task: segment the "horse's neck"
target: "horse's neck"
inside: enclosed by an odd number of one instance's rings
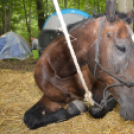
[[[97,37],[96,34],[97,32],[94,25],[95,25],[95,23],[90,21],[88,24],[84,24],[83,26],[76,29],[71,32],[70,35],[72,36],[71,38],[71,42],[73,46],[75,53],[78,62],[80,67],[85,66],[83,65],[87,64],[87,59],[90,47],[93,45]],[[74,64],[74,62],[70,54],[67,44],[65,40],[60,42],[59,42],[55,49],[52,52],[51,57],[50,59],[52,68],[56,71],[57,75],[63,78],[70,76],[76,73],[76,68]],[[58,56],[58,58],[55,57]]]
[[[81,31],[78,35],[77,40],[78,38],[78,45],[80,48],[79,52],[76,52],[77,58],[79,62],[80,67],[84,66],[82,65],[88,64],[89,61],[87,60],[92,60],[94,63],[95,53],[95,49],[96,43],[98,36],[99,27],[100,27],[101,18],[97,18],[99,19],[95,19],[88,22],[88,24],[86,24],[81,27]],[[89,54],[91,55],[90,53],[92,53],[92,56],[91,59],[88,59]]]
[[[89,53],[90,53],[90,49],[95,46],[97,38],[98,38],[98,31],[100,24],[100,17],[97,22],[94,20],[89,21],[88,24],[86,24],[79,28],[77,32],[77,28],[76,31],[72,32],[72,34],[77,40],[75,41],[77,42],[72,44],[75,50],[75,51],[78,61],[81,61],[80,64],[81,67],[82,65],[87,63],[88,52]]]

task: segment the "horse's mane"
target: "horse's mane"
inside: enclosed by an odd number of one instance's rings
[[[104,16],[105,15],[107,14],[105,13],[93,13],[92,18],[88,18],[77,22],[72,24],[69,24],[67,27],[68,31],[70,32],[77,28],[82,26],[82,25],[86,24],[91,20],[99,18]],[[128,23],[126,24],[131,24],[132,23],[132,19],[129,17],[128,17],[126,13],[116,11],[118,12],[114,13],[121,19],[125,21],[124,22]]]
[[[72,24],[69,24],[67,27],[68,31],[70,32],[75,29],[82,26],[83,25],[88,23],[89,21],[95,19],[93,18],[87,18],[89,19],[85,19]]]
[[[132,20],[130,17],[128,17],[126,13],[120,12],[116,12],[115,15],[116,15],[121,19],[128,23],[129,24],[131,24]],[[105,13],[96,13],[98,14],[94,13],[93,13],[92,17],[95,19],[103,16],[107,14]]]
[[[75,23],[71,24],[68,25],[67,28],[69,32],[77,28],[83,26],[81,25],[86,24],[91,20],[96,19],[104,16],[105,15],[107,14],[105,13],[93,13],[92,18],[85,19]],[[114,13],[121,19],[125,21],[126,23],[131,24],[132,23],[132,19],[129,17],[128,17],[126,13],[116,11],[118,12]]]

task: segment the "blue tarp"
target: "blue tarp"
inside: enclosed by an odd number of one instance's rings
[[[27,58],[32,55],[31,50],[28,44],[24,38],[13,32],[8,32],[8,33],[2,36],[1,35],[0,42],[0,60],[5,59],[9,59],[13,58],[22,60]]]

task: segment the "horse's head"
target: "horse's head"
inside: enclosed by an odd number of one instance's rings
[[[110,89],[114,97],[119,104],[120,106],[120,115],[126,119],[133,120],[134,122],[134,87],[132,83],[134,83],[134,48],[133,33],[131,29],[127,23],[126,23],[117,16],[115,15],[115,11],[116,7],[115,0],[107,0],[106,9],[106,19],[103,25],[100,38],[99,45],[99,52],[98,50],[99,55],[98,57],[100,61],[100,65],[105,69],[111,74],[115,76],[116,77],[113,77],[106,72],[98,65],[96,71],[96,78],[99,79],[107,84],[107,85],[116,84],[111,88]],[[95,43],[95,47],[91,47],[95,50],[93,52],[93,50],[89,52],[89,68],[90,68],[93,73],[94,71],[95,63],[93,63],[95,58],[93,55],[96,55],[93,53],[97,50],[96,41]],[[133,9],[132,12],[129,12],[128,16],[132,17],[134,16]],[[94,20],[98,23],[97,21],[102,20],[101,18]],[[128,82],[129,83],[124,83],[124,82]],[[93,65],[93,67],[90,66]]]

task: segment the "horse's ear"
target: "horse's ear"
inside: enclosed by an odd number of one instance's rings
[[[113,22],[115,19],[116,3],[116,1],[114,0],[107,0],[106,3],[106,13],[107,19],[109,22]]]
[[[127,23],[130,24],[131,24],[134,18],[134,7],[133,9],[126,13],[126,14],[128,18],[126,20]]]

